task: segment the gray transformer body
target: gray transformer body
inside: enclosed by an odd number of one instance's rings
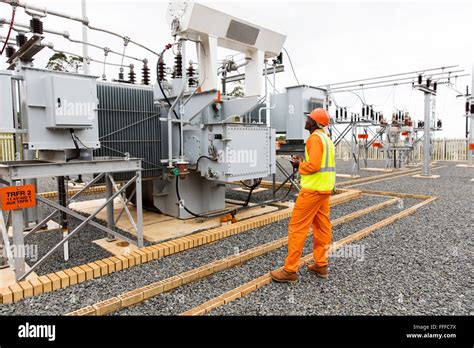
[[[225,194],[225,184],[238,181],[265,178],[275,173],[275,129],[268,127],[265,123],[252,120],[252,113],[262,107],[257,96],[245,97],[223,97],[219,101],[217,90],[191,94],[191,90],[185,93],[176,110],[182,119],[182,124],[174,117],[169,131],[169,106],[152,87],[134,86],[121,83],[98,83],[96,77],[70,73],[58,72],[22,66],[17,71],[22,103],[21,127],[27,130],[24,139],[25,150],[31,153],[38,151],[39,159],[56,162],[67,162],[71,159],[91,160],[97,157],[122,156],[143,159],[143,200],[145,208],[183,219],[194,217],[188,211],[203,215],[226,209]],[[169,153],[170,143],[173,168],[179,167],[180,161],[184,161],[189,170],[184,179],[179,179],[178,184],[180,200],[177,193],[176,176],[171,173]],[[74,139],[79,140],[80,158],[78,153]],[[176,97],[170,96],[169,100],[172,104]],[[122,180],[126,180],[128,174],[123,173]],[[4,80],[11,77],[6,74]]]
[[[27,129],[26,145],[28,150],[40,150],[40,157],[50,158],[56,156],[49,153],[55,151],[62,152],[76,149],[69,130],[73,130],[84,146],[90,149],[95,149],[100,147],[97,123],[97,88],[96,77],[84,75],[59,72],[28,67],[21,67],[20,73],[23,78],[20,82],[23,106],[22,127]]]
[[[303,85],[299,86],[287,87],[285,93],[276,94],[272,94],[271,99],[271,105],[275,105],[275,109],[271,110],[271,126],[275,128],[278,133],[286,133],[286,139],[290,141],[306,140],[309,134],[304,128],[306,120],[305,112],[310,112],[317,107],[326,108],[327,104],[327,93],[325,89]]]
[[[213,90],[194,94],[182,109],[183,115],[183,156],[190,169],[185,179],[178,179],[180,197],[186,208],[196,214],[205,214],[226,209],[224,184],[237,181],[260,178],[264,178],[275,172],[275,130],[262,123],[244,123],[245,116],[261,106],[257,97],[237,98],[223,97],[218,108],[215,107],[217,92]],[[172,175],[168,167],[169,139],[171,142],[172,158],[178,158],[180,154],[180,138],[179,123],[173,122],[171,129],[172,133],[171,140],[168,133],[167,121],[169,106],[161,97],[157,88],[124,84],[98,82],[99,107],[98,112],[99,136],[101,140],[101,148],[95,151],[96,155],[106,156],[127,153],[132,157],[143,158],[143,202],[146,209],[185,219],[193,217],[179,203],[176,188],[176,176]],[[175,97],[169,97],[171,104],[175,101]]]
[[[152,194],[155,207],[163,213],[181,218],[193,217],[182,206],[197,214],[204,214],[225,209],[225,183],[267,177],[275,172],[275,130],[262,123],[244,123],[245,116],[260,106],[257,97],[237,98],[224,97],[220,102],[216,101],[217,91],[213,90],[193,95],[182,109],[183,127],[183,157],[191,169],[184,179],[178,179],[179,191],[182,205],[179,204],[176,189],[176,178],[166,175],[169,149],[166,123],[164,119],[168,117],[169,105],[163,101],[161,93],[155,87],[155,96],[162,106],[162,116],[163,152],[164,174],[162,178],[147,184],[150,189],[145,188],[143,192]],[[178,122],[172,122],[172,158],[180,158],[180,131]],[[168,97],[171,103],[175,102],[175,97]],[[186,100],[187,95],[182,99]]]

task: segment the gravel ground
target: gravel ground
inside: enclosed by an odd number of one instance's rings
[[[288,220],[283,220],[260,228],[251,230],[241,234],[233,236],[212,244],[194,249],[132,268],[55,292],[48,293],[13,304],[0,307],[0,313],[9,315],[22,314],[42,315],[47,314],[59,315],[108,298],[150,283],[198,267],[202,265],[231,255],[238,251],[243,251],[258,245],[286,236]],[[333,219],[386,200],[382,197],[364,196],[360,199],[336,206],[332,211]],[[347,232],[341,232],[335,231],[335,238]]]
[[[455,167],[452,163],[449,167],[434,171],[442,177],[435,180],[414,179],[410,176],[356,187],[367,189],[437,195],[439,199],[397,223],[386,227],[353,244],[364,252],[356,257],[334,257],[331,261],[331,278],[327,281],[322,281],[307,273],[305,269],[300,270],[301,281],[295,285],[270,284],[246,297],[213,311],[212,315],[276,315],[287,314],[304,315],[311,314],[322,315],[326,314],[345,315],[353,314],[414,315],[451,315],[474,314],[472,286],[472,233],[474,225],[472,169]],[[62,314],[141,286],[176,274],[286,235],[288,221],[285,220],[211,244],[59,291],[28,299],[12,305],[0,306],[0,315],[23,315]],[[286,248],[282,248],[238,267],[220,273],[161,295],[138,306],[121,311],[119,315],[177,314],[259,276],[280,265],[286,254]],[[334,241],[339,239],[400,210],[397,205],[334,229]],[[365,197],[333,208],[332,219],[385,200],[379,197]],[[77,236],[78,246],[99,237],[94,228],[89,227]],[[99,256],[89,247],[82,250],[91,250],[91,261],[110,255]],[[228,198],[244,199],[246,195],[232,192]],[[404,208],[414,204],[416,200],[404,199]],[[267,192],[254,195],[260,200],[271,194]],[[310,252],[311,238],[307,239],[305,254]],[[314,294],[319,295],[316,302]]]
[[[287,252],[287,248],[285,247],[250,261],[238,267],[227,270],[179,288],[174,291],[162,294],[139,305],[118,312],[119,315],[162,315],[179,314],[236,287],[261,275],[275,268],[283,262]],[[357,219],[351,224],[346,224],[335,227],[333,233],[334,240],[338,240],[401,210],[395,205],[371,215]],[[312,238],[308,238],[306,244],[305,254],[311,252]],[[282,235],[286,235],[287,228],[287,224],[279,226]],[[357,211],[362,208],[362,204],[354,202]],[[405,206],[412,204],[416,201],[405,202]],[[369,200],[372,200],[372,206],[374,197],[370,197]],[[380,198],[376,197],[379,202]]]
[[[332,259],[330,280],[323,281],[302,270],[300,283],[293,285],[270,284],[247,296],[212,312],[213,315],[473,315],[472,266],[472,232],[474,228],[474,211],[472,207],[473,183],[469,181],[474,175],[473,170],[468,168],[456,168],[454,164],[448,164],[449,167],[434,172],[442,177],[433,181],[407,177],[361,186],[370,189],[435,195],[440,198],[395,224],[390,225],[353,244],[364,248],[364,261],[348,257],[340,257]]]

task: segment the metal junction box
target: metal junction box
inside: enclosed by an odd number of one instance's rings
[[[81,148],[95,149],[100,147],[98,132],[97,109],[98,105],[96,76],[91,76],[26,67],[22,67],[18,73],[22,75],[21,88],[22,113],[23,127],[27,129],[27,142],[29,150],[62,150],[75,149],[75,145],[72,139],[71,131],[74,131],[75,136],[79,139]]]
[[[92,127],[96,115],[98,100],[97,101],[96,84],[94,80],[77,76],[69,76],[52,75],[43,78],[44,102],[47,119],[47,126],[50,128],[88,128]]]
[[[230,182],[255,178],[258,177],[265,177],[275,172],[274,164],[275,160],[274,144],[275,142],[275,131],[265,125],[253,125],[233,123],[207,125],[203,134],[205,146],[203,150],[207,150],[212,147],[217,155],[218,161],[211,161],[207,159],[202,159],[199,167],[202,175],[209,180],[215,180],[223,182]],[[209,156],[208,150],[204,152],[205,155]]]
[[[275,105],[275,109],[271,112],[271,125],[276,128],[277,132],[286,132],[286,140],[304,140],[310,135],[304,128],[306,120],[305,112],[310,112],[314,109],[320,107],[325,108],[327,94],[326,90],[316,87],[301,85],[286,88],[286,93],[272,95],[271,104]]]

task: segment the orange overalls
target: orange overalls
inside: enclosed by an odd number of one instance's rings
[[[288,255],[285,261],[284,269],[289,272],[297,272],[301,255],[310,226],[313,225],[313,254],[316,266],[326,266],[328,263],[327,252],[332,239],[332,226],[330,220],[330,196],[334,187],[331,190],[319,191],[308,189],[303,186],[296,201],[289,225]],[[321,129],[317,129],[308,139],[306,145],[307,160],[300,163],[299,169],[299,173],[303,175],[308,175],[316,173],[321,170],[321,163],[324,163],[323,154],[325,147],[323,143],[323,138],[315,132],[325,132]],[[324,140],[326,143],[326,151],[329,151],[328,141]],[[335,179],[335,168],[334,170],[334,181]],[[331,162],[334,163],[334,157]],[[332,142],[329,141],[332,147]]]

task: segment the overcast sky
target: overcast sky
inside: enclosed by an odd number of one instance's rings
[[[315,86],[324,84],[458,64],[471,75],[473,56],[474,9],[471,1],[435,3],[429,1],[417,2],[344,2],[221,1],[203,2],[206,5],[287,35],[285,46],[290,53],[298,77],[301,83]],[[158,51],[172,40],[166,19],[167,1],[95,1],[88,1],[88,14],[91,24],[124,34]],[[366,102],[375,105],[387,115],[395,108],[406,109],[417,119],[423,118],[423,95],[409,85],[364,91]],[[465,137],[464,98],[456,98],[456,92],[443,86],[439,90],[436,107],[437,117],[444,121],[444,130],[436,137]],[[70,32],[72,38],[81,38],[81,24],[50,16],[43,19],[45,28]],[[80,0],[58,1],[29,1],[33,4],[81,16]],[[89,41],[121,52],[123,48],[122,40],[97,32],[89,31]],[[57,36],[46,34],[45,41],[54,43],[55,48],[82,54],[82,47]],[[284,56],[286,71],[277,75],[277,88],[281,90],[296,83],[287,60]],[[359,112],[361,104],[356,96],[342,93],[334,95],[339,105],[353,106],[353,111]],[[148,58],[152,67],[156,64],[156,57],[137,47],[130,45],[125,53],[141,58]],[[35,66],[44,67],[52,52],[46,49],[37,56]],[[0,17],[10,19],[12,7],[0,3]],[[470,76],[457,80],[457,88],[462,91],[472,82]],[[103,61],[103,51],[90,47],[89,56]],[[118,67],[106,67],[107,79],[117,78]],[[30,18],[19,8],[16,21],[27,24]],[[91,70],[93,74],[102,75],[103,64],[92,63]],[[108,61],[120,63],[120,57],[110,54]],[[0,57],[0,69],[6,68],[5,59]],[[6,36],[7,28],[0,29],[0,35]],[[229,52],[222,50],[219,58],[223,58]],[[126,59],[125,64],[134,62]]]

